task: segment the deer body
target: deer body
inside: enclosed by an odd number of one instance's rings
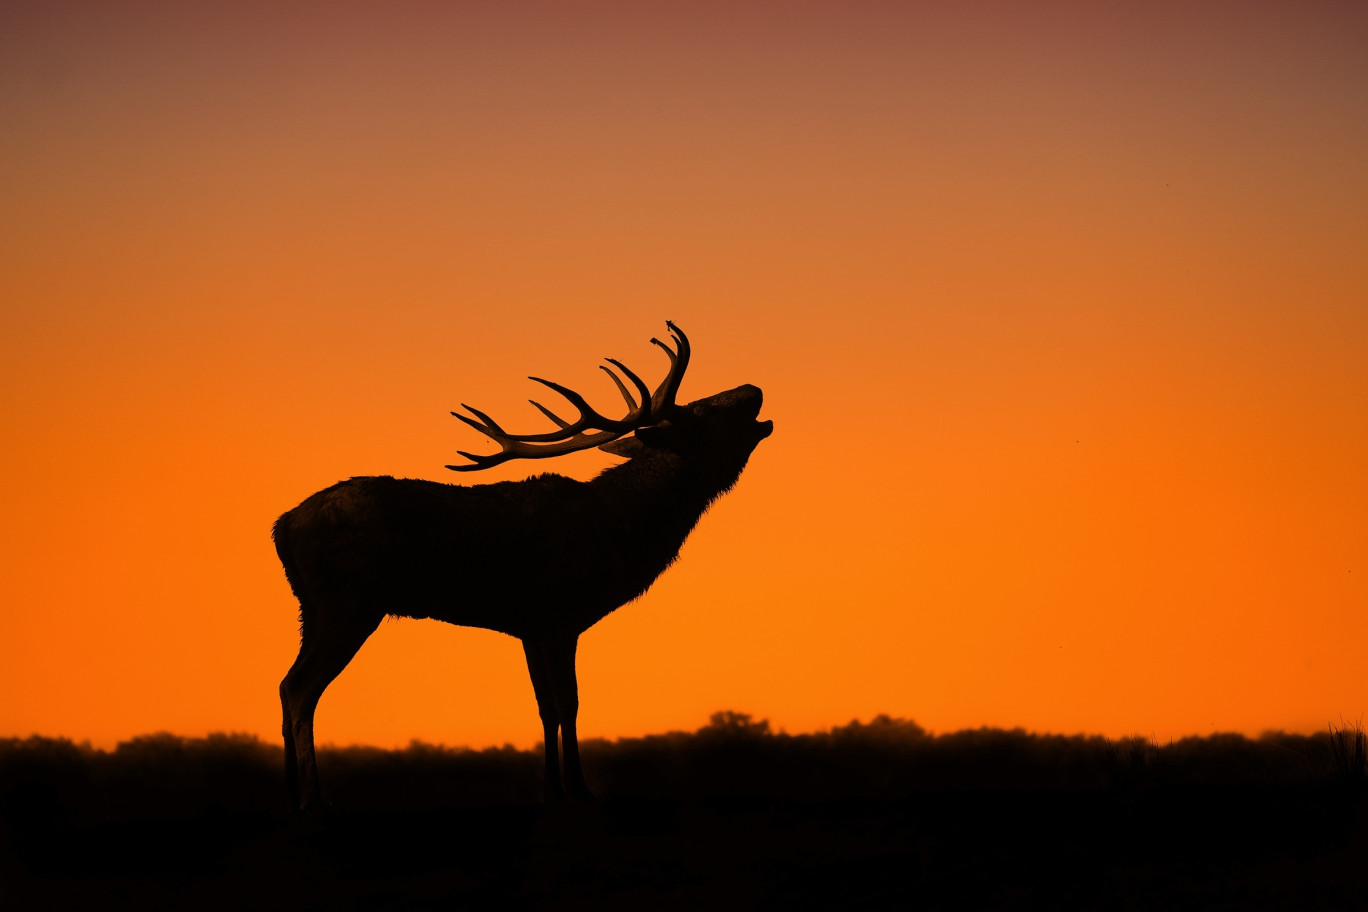
[[[652,407],[650,423],[606,443],[552,416],[567,431],[550,444],[559,452],[570,437],[630,458],[586,483],[549,473],[522,481],[466,486],[383,476],[351,478],[313,495],[276,521],[275,546],[301,607],[301,649],[280,687],[288,787],[300,809],[315,810],[321,802],[314,756],[313,719],[318,699],[386,615],[433,619],[503,632],[522,641],[544,730],[547,794],[590,797],[580,769],[575,725],[578,707],[575,655],[578,636],[610,612],[641,595],[668,566],[708,505],[735,483],[755,446],[772,431],[771,423],[756,421],[762,398],[759,388],[745,386],[682,406]],[[465,419],[522,457],[530,439],[507,436],[485,415],[484,426]],[[672,377],[687,364],[687,342],[673,325],[681,346],[679,364],[672,355]],[[508,456],[474,457],[477,468]]]

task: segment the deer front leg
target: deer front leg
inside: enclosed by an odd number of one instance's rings
[[[529,639],[522,641],[544,734],[545,776],[544,792],[547,800],[564,799],[565,791],[562,782],[559,754],[558,737],[560,725],[552,692],[544,642]]]
[[[564,771],[564,788],[569,797],[579,800],[594,800],[594,796],[585,783],[582,772],[579,753],[576,724],[579,705],[575,664],[577,637],[550,642],[548,652],[551,689],[560,723]]]

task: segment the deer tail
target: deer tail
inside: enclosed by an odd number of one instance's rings
[[[305,621],[306,601],[300,586],[300,578],[290,543],[291,511],[278,517],[272,528],[272,537],[276,551],[292,590],[300,603],[300,613],[301,633]]]

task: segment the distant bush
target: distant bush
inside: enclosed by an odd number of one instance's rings
[[[1031,734],[1022,730],[979,729],[932,735],[912,721],[881,716],[815,733],[787,734],[744,713],[724,711],[698,730],[615,740],[587,740],[582,746],[589,783],[606,799],[767,799],[901,798],[936,790],[1148,790],[1202,786],[1294,786],[1343,783],[1361,791],[1368,774],[1364,732],[1357,726],[1309,736],[1270,733],[1254,740],[1234,734],[1186,739],[1159,746],[1149,740]],[[178,818],[220,814],[268,816],[284,814],[283,749],[242,733],[190,738],[161,733],[137,737],[107,752],[61,738],[0,739],[0,820],[14,831],[43,832],[103,819]],[[415,741],[402,751],[357,747],[319,749],[319,763],[329,798],[341,808],[425,809],[538,803],[542,788],[542,750],[448,748]]]

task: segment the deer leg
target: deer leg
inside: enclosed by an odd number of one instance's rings
[[[545,645],[542,641],[523,640],[524,650],[544,732],[545,776],[545,795],[548,800],[564,798],[565,794],[561,776],[558,741],[560,724],[551,687]]]
[[[324,809],[317,774],[314,740],[314,718],[317,705],[325,689],[341,672],[382,619],[381,615],[376,617],[323,624],[306,616],[299,655],[280,685],[286,758],[287,765],[293,760],[293,772],[287,767],[287,784],[295,807],[305,812],[316,812]]]
[[[594,796],[585,783],[582,772],[577,737],[577,716],[579,705],[575,664],[577,637],[549,642],[547,652],[551,689],[557,715],[560,721],[564,772],[564,785],[569,797],[580,800],[594,800]]]
[[[290,807],[297,810],[300,806],[299,775],[297,754],[293,731],[293,719],[285,680],[282,680],[279,690],[282,708],[282,733],[284,748],[286,789]]]

